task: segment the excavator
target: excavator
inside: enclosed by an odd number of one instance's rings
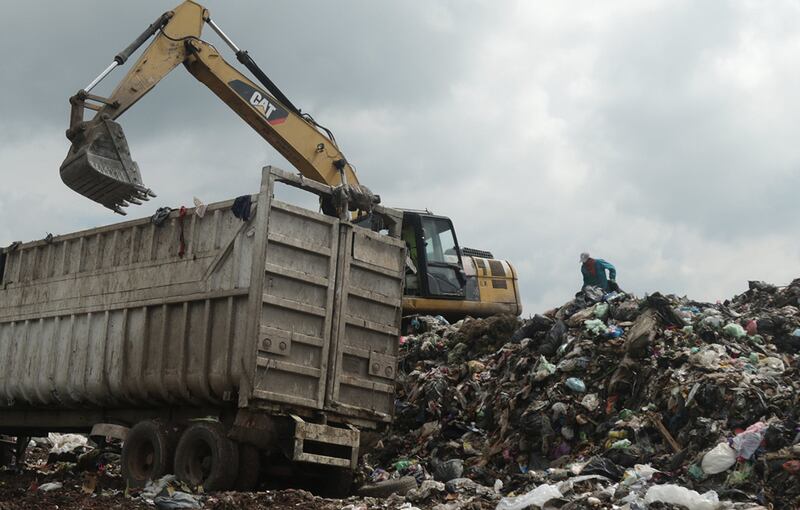
[[[333,133],[296,107],[261,69],[247,51],[240,49],[222,30],[203,6],[191,0],[186,0],[174,9],[164,13],[114,59],[91,83],[71,97],[70,126],[65,134],[72,144],[60,170],[61,181],[76,192],[120,214],[131,204],[139,205],[156,195],[144,184],[137,163],[133,161],[124,132],[116,120],[180,64],[207,87],[295,167],[303,177],[337,188],[345,198],[337,203],[321,203],[322,212],[334,215],[351,214],[354,222],[367,221],[370,203],[378,203],[380,198],[360,184],[353,168],[338,147]],[[434,214],[427,210],[403,209],[402,237],[408,246],[403,312],[406,317],[421,314],[441,315],[451,320],[467,316],[480,317],[503,313],[522,314],[517,274],[510,262],[495,259],[490,252],[460,247],[452,222],[448,217]],[[150,38],[154,39],[107,98],[90,92],[117,67],[122,65]],[[201,31],[206,23],[234,53],[238,61],[258,80],[257,84],[228,63],[213,45],[201,39]],[[96,112],[90,120],[83,120],[87,109]]]

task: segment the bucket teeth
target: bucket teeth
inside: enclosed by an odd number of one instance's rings
[[[106,118],[93,119],[82,132],[82,136],[75,138],[68,154],[60,169],[61,178],[66,185],[80,194],[120,214],[125,214],[123,208],[131,204],[140,205],[144,201],[156,196],[151,190],[143,185],[138,166],[131,158],[126,139],[121,127],[118,123]]]

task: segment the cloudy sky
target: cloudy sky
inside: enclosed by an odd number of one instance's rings
[[[800,275],[798,114],[800,107],[800,7],[797,2],[642,0],[595,2],[509,0],[311,1],[207,1],[213,17],[240,46],[246,49],[295,103],[331,129],[362,180],[392,206],[427,209],[452,217],[461,245],[489,250],[517,266],[527,316],[566,301],[580,286],[578,255],[584,249],[617,265],[621,287],[639,294],[659,290],[712,301],[743,291],[749,278],[785,284]],[[118,221],[119,217],[64,187],[57,174],[67,148],[68,97],[87,83],[172,2],[30,1],[6,5],[0,42],[6,51],[0,83],[0,246]],[[194,195],[209,203],[257,190],[263,164],[288,165],[276,152],[181,67],[120,119],[146,182],[160,197],[128,214],[134,217],[150,215],[156,206],[190,204]],[[119,70],[95,92],[107,93],[123,73]],[[205,38],[223,50],[223,45],[209,29]]]

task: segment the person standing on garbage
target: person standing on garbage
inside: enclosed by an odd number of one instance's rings
[[[616,269],[612,264],[602,259],[596,258],[592,258],[588,252],[580,253],[581,271],[583,278],[583,287],[590,286],[595,286],[600,288],[607,292],[614,290],[620,290],[615,281],[616,277]],[[605,274],[608,270],[608,276]]]

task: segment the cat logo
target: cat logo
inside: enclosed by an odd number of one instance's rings
[[[266,93],[240,80],[234,80],[228,83],[228,84],[240,97],[246,101],[264,116],[268,123],[272,125],[283,123],[288,116],[288,112]]]

